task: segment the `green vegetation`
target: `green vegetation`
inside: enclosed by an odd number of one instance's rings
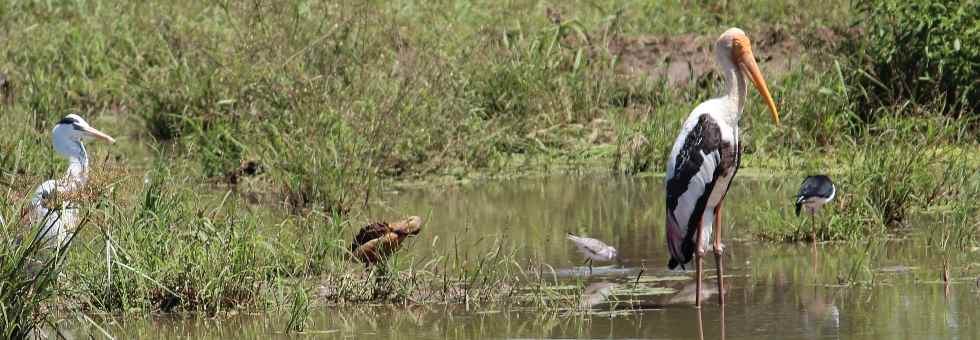
[[[825,154],[815,160],[817,164],[794,164],[777,160],[766,162],[770,168],[786,164],[791,168],[800,167],[808,172],[826,172],[836,178],[843,194],[836,199],[837,212],[803,229],[796,218],[778,210],[768,210],[760,215],[755,234],[767,239],[792,241],[812,238],[809,227],[816,227],[816,238],[824,240],[862,240],[910,230],[915,224],[935,222],[936,215],[942,216],[944,238],[957,234],[954,243],[961,249],[975,245],[980,225],[976,217],[964,217],[976,213],[974,203],[980,196],[979,159],[975,156],[980,135],[976,121],[978,97],[975,78],[979,50],[975,44],[962,45],[956,41],[975,41],[979,32],[976,3],[970,2],[912,1],[879,1],[855,4],[857,24],[851,29],[861,33],[831,49],[842,59],[824,65],[828,72],[806,81],[789,76],[787,89],[803,91],[787,95],[799,97],[805,110],[815,113],[789,118],[791,128],[773,132],[768,143],[801,144],[778,149],[779,153],[811,158],[815,154]],[[947,218],[950,214],[963,217],[955,222]]]
[[[978,223],[976,217],[969,216],[975,209],[973,202],[980,198],[980,177],[976,173],[976,161],[962,151],[924,141],[910,145],[896,139],[896,135],[883,135],[875,138],[872,143],[848,148],[849,154],[839,156],[844,167],[833,174],[839,193],[831,205],[832,213],[823,212],[817,215],[816,222],[808,220],[804,223],[791,212],[771,207],[758,215],[754,231],[762,238],[784,241],[807,240],[811,238],[811,228],[815,228],[817,240],[846,240],[859,241],[916,230],[920,224],[930,225],[937,222],[936,217],[941,216],[942,229],[953,228],[960,249],[975,245]],[[794,190],[799,183],[791,182],[785,185]],[[961,219],[948,219],[951,215]]]
[[[975,80],[980,68],[980,47],[975,42],[980,40],[980,4],[973,1],[904,1],[888,0],[861,3],[856,5],[863,22],[863,37],[854,42],[852,59],[861,69],[853,74],[851,82],[861,95],[860,102],[862,109],[870,112],[862,118],[871,119],[883,112],[876,109],[906,102],[925,105],[934,110],[944,111],[954,116],[966,115],[975,121],[980,106],[980,87]]]
[[[61,174],[66,164],[50,151],[50,126],[66,113],[75,112],[120,140],[115,146],[91,146],[93,166],[103,172],[96,199],[84,208],[92,220],[67,257],[57,298],[50,282],[10,308],[37,309],[46,299],[61,298],[74,308],[107,312],[202,311],[214,314],[233,309],[291,306],[287,331],[302,331],[312,294],[330,303],[391,302],[499,302],[526,273],[503,240],[492,255],[467,253],[471,245],[451,244],[442,257],[394,262],[389,273],[367,272],[345,260],[348,240],[364,206],[388,182],[601,168],[629,175],[661,172],[681,121],[696,103],[719,93],[719,79],[703,50],[726,27],[737,25],[748,31],[784,118],[782,127],[769,124],[754,93],[743,117],[746,168],[763,168],[783,173],[830,172],[842,190],[833,214],[816,225],[818,239],[863,240],[911,230],[922,221],[943,221],[942,248],[977,245],[976,203],[980,196],[977,112],[977,4],[970,2],[883,1],[851,8],[845,1],[824,1],[807,8],[782,1],[764,0],[735,10],[726,2],[698,1],[697,12],[683,4],[622,0],[600,3],[382,1],[378,2],[147,1],[127,2],[12,0],[0,4],[0,69],[6,76],[0,115],[0,213],[9,222],[37,183]],[[780,242],[806,239],[811,234],[783,209],[761,209],[753,234]],[[39,314],[5,314],[28,318],[6,323],[7,334],[22,334]],[[9,270],[20,249],[3,257],[4,274]],[[0,277],[0,286],[23,279]]]
[[[49,317],[52,306],[46,304],[59,292],[58,282],[60,271],[68,254],[68,248],[74,240],[74,236],[65,241],[66,247],[58,248],[47,247],[44,243],[39,241],[43,226],[39,224],[20,235],[5,233],[3,238],[5,245],[0,253],[0,327],[3,337],[10,339],[28,338],[41,333],[46,328],[50,330],[54,324]],[[79,230],[85,229],[86,220],[79,223]]]
[[[62,273],[61,285],[71,288],[64,292],[86,309],[109,312],[200,311],[212,315],[239,308],[272,308],[282,305],[293,305],[292,313],[303,310],[311,291],[324,303],[338,303],[419,301],[424,303],[487,302],[508,291],[509,280],[522,275],[501,244],[496,254],[472,254],[459,245],[450,246],[456,256],[443,256],[418,263],[400,261],[397,256],[387,265],[388,271],[367,271],[347,260],[348,236],[344,232],[350,222],[344,219],[316,214],[286,217],[276,226],[263,227],[264,221],[229,199],[231,193],[223,197],[192,196],[189,183],[164,182],[171,176],[164,168],[150,170],[143,184],[125,180],[118,182],[112,191],[118,194],[131,190],[134,201],[116,205],[105,196],[94,211],[93,222],[99,229],[97,234],[75,245],[69,257],[71,270]],[[215,203],[199,204],[201,199],[216,199]],[[117,172],[99,176],[121,176]],[[291,331],[301,326],[293,323]]]

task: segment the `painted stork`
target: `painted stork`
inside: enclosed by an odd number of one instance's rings
[[[810,213],[813,219],[821,206],[832,201],[836,194],[836,187],[829,177],[825,175],[815,175],[806,177],[802,183],[796,198],[795,207],[795,212],[798,217],[802,209]],[[811,227],[811,234],[812,241],[816,243],[816,232],[815,227]]]
[[[37,237],[39,241],[48,246],[56,240],[59,247],[63,246],[70,237],[77,223],[77,209],[76,202],[61,202],[61,206],[57,207],[50,206],[50,200],[57,195],[74,192],[82,189],[88,181],[88,173],[89,161],[83,140],[95,138],[105,141],[111,144],[115,142],[113,138],[89,125],[83,118],[75,114],[68,114],[56,124],[52,131],[52,138],[55,151],[62,156],[68,159],[69,165],[65,176],[57,180],[47,180],[37,187],[29,205],[22,214],[22,219],[27,218],[29,223],[37,223],[43,221],[42,228]]]
[[[579,252],[587,258],[586,262],[588,265],[590,276],[592,273],[592,264],[593,260],[598,261],[610,261],[617,257],[617,251],[616,249],[597,239],[577,236],[568,232],[567,238],[575,244]]]
[[[779,124],[778,112],[754,57],[749,39],[741,29],[731,28],[723,33],[714,44],[715,58],[721,69],[725,82],[725,91],[721,97],[712,99],[698,105],[687,118],[674,144],[667,163],[666,181],[666,240],[671,257],[668,264],[669,269],[683,266],[696,256],[697,288],[695,303],[700,308],[703,259],[705,247],[711,240],[713,226],[715,237],[713,246],[717,267],[719,303],[724,305],[721,230],[721,209],[723,201],[739,166],[741,151],[739,121],[746,102],[747,86],[746,75],[763,97],[775,123]]]
[[[406,238],[416,235],[421,231],[422,223],[422,219],[417,216],[412,216],[405,220],[393,223],[381,222],[373,223],[362,228],[355,237],[351,245],[350,250],[352,258],[365,264],[365,266],[385,261],[387,257],[398,249]]]

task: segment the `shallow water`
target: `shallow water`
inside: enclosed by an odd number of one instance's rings
[[[893,338],[936,339],[980,339],[980,290],[976,282],[980,261],[977,252],[957,254],[951,273],[954,282],[947,288],[939,281],[941,261],[917,238],[871,245],[807,244],[775,244],[752,242],[746,231],[753,213],[767,200],[789,212],[793,186],[766,179],[742,178],[734,185],[725,208],[726,271],[725,286],[727,306],[718,306],[713,256],[706,258],[706,306],[700,311],[693,307],[693,272],[666,272],[667,257],[663,232],[663,191],[661,178],[620,179],[605,177],[559,177],[502,181],[462,186],[416,189],[388,193],[372,209],[372,216],[394,219],[420,214],[427,221],[423,231],[402,256],[412,261],[422,261],[456,248],[476,257],[490,250],[498,238],[517,245],[520,258],[532,257],[547,263],[576,296],[585,290],[581,309],[549,312],[466,310],[464,306],[383,306],[368,308],[315,308],[302,336],[308,337],[429,339],[434,338],[635,338],[665,339],[686,338],[870,339]],[[284,338],[285,321],[278,317],[248,315],[219,320],[168,318],[105,324],[106,330],[120,338]],[[563,236],[568,232],[599,238],[619,249],[619,261],[597,265],[591,277],[581,263],[583,259]],[[641,269],[643,286],[660,289],[659,294],[621,294],[633,287]],[[871,266],[860,265],[864,258]],[[859,283],[842,285],[846,280]]]

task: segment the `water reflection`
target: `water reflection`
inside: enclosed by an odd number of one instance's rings
[[[671,305],[694,305],[696,298],[696,282],[692,282],[684,285],[677,293],[673,295],[667,300],[666,304]],[[717,285],[707,284],[703,284],[701,292],[701,301],[708,302],[710,298],[718,293]]]
[[[586,309],[590,309],[606,301],[606,300],[612,293],[612,291],[616,284],[610,282],[606,282],[596,282],[588,285],[584,290],[580,299],[579,308]]]

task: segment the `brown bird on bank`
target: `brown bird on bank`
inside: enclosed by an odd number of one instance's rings
[[[412,216],[405,220],[393,223],[381,222],[373,223],[362,228],[356,236],[351,246],[350,251],[354,259],[363,263],[367,266],[383,261],[391,254],[399,248],[401,244],[407,237],[416,235],[421,231],[422,219],[417,216]]]

